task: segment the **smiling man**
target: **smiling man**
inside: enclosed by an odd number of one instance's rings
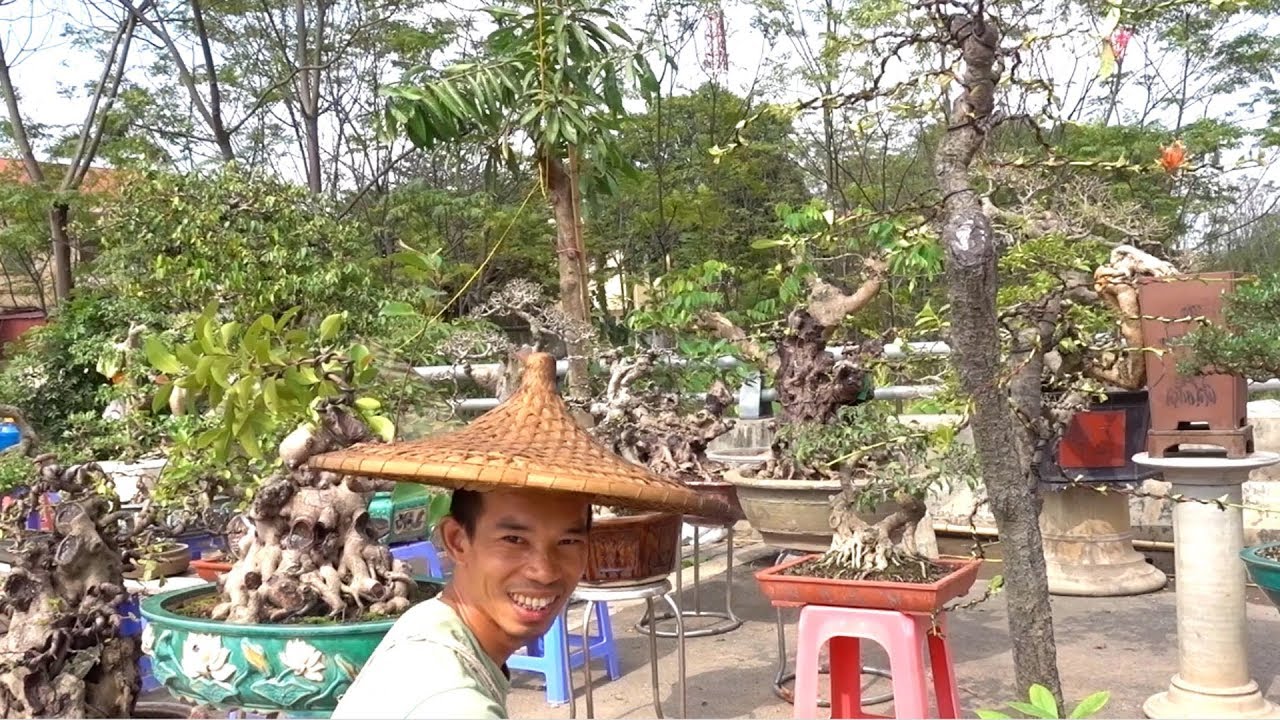
[[[509,678],[505,663],[516,650],[545,633],[562,610],[585,570],[591,514],[589,500],[573,496],[515,489],[498,489],[486,492],[454,491],[449,514],[441,524],[441,538],[455,565],[453,575],[440,596],[414,606],[396,622],[340,702],[331,718],[505,718]]]

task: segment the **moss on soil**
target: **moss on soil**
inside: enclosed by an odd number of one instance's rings
[[[859,577],[859,571],[849,567],[837,564],[821,556],[792,566],[781,572],[782,575],[842,580],[858,580],[888,582],[923,583],[933,583],[948,575],[954,568],[938,564],[927,559],[922,558],[914,562],[892,562],[887,570]]]

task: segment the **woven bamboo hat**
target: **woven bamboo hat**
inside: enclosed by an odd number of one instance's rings
[[[461,429],[413,441],[384,444],[367,443],[312,457],[309,464],[320,470],[479,491],[513,487],[589,496],[593,504],[672,512],[707,517],[734,517],[726,502],[660,476],[611,452],[578,426],[556,388],[555,358],[545,353],[531,353],[526,360],[520,386],[510,398]]]

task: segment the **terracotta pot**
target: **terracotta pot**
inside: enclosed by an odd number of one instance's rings
[[[190,562],[190,568],[194,570],[200,578],[208,582],[216,583],[219,577],[223,574],[231,570],[233,564],[229,562],[223,562],[197,559]]]
[[[1248,388],[1244,377],[1220,374],[1216,375],[1184,376],[1177,372],[1178,361],[1186,356],[1186,348],[1176,348],[1170,353],[1145,352],[1144,357],[1150,408],[1150,428],[1154,431],[1177,431],[1201,428],[1216,431],[1233,430],[1247,424]],[[1145,278],[1138,284],[1142,332],[1146,346],[1160,350],[1168,349],[1169,342],[1188,333],[1200,324],[1199,320],[1169,321],[1173,319],[1202,317],[1213,322],[1222,321],[1224,296],[1233,292],[1242,275],[1235,272],[1193,274],[1171,278]]]
[[[34,327],[45,324],[47,320],[45,312],[36,308],[21,308],[0,312],[0,351],[4,350],[3,346],[15,341],[28,330]]]
[[[592,519],[587,567],[582,582],[599,585],[633,585],[656,581],[667,577],[675,568],[680,556],[682,515],[673,513],[648,512],[640,515]]]
[[[935,560],[938,564],[953,568],[952,572],[934,583],[910,583],[866,580],[858,581],[787,575],[780,574],[791,567],[822,556],[814,553],[757,572],[755,576],[763,593],[776,605],[803,605],[807,604],[889,610],[911,613],[931,613],[941,608],[946,602],[966,594],[975,581],[983,560],[976,558],[943,557]]]
[[[746,518],[738,498],[736,485],[723,481],[711,481],[709,482],[686,482],[685,484],[701,493],[714,496],[726,503],[732,509],[732,519],[735,522]],[[722,520],[700,516],[687,515],[684,520],[692,524],[720,526],[726,524]]]

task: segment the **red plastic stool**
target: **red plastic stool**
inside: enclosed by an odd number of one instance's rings
[[[889,717],[865,713],[861,703],[861,672],[860,641],[864,638],[878,642],[889,654],[895,718],[959,718],[959,704],[952,658],[945,634],[945,614],[938,617],[938,634],[931,632],[931,617],[891,611],[815,605],[805,605],[799,618],[794,711],[794,718],[818,718],[818,653],[825,642],[830,641],[831,718],[872,718]],[[926,638],[937,702],[937,714],[930,714],[923,649]]]

